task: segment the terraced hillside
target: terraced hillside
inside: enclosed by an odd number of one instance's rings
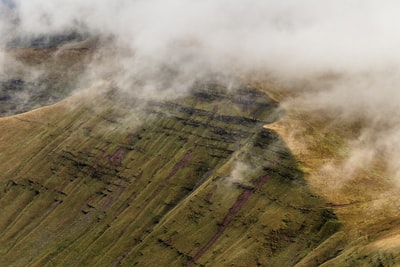
[[[198,84],[191,95],[172,101],[154,102],[143,105],[142,100],[117,94],[111,89],[99,94],[83,93],[54,105],[16,116],[0,119],[0,208],[0,260],[4,266],[259,266],[292,266],[306,259],[309,265],[318,265],[339,253],[341,247],[336,245],[341,240],[335,233],[340,227],[335,215],[327,207],[324,200],[312,193],[288,148],[274,131],[263,128],[264,124],[275,121],[280,115],[276,103],[254,88],[245,87],[234,93],[216,84]],[[311,257],[311,251],[318,254]]]

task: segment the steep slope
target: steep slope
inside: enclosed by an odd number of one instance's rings
[[[168,102],[153,102],[143,106],[143,100],[117,95],[112,89],[94,96],[91,92],[73,97],[55,105],[12,117],[0,119],[0,205],[2,209],[0,220],[0,260],[6,266],[149,266],[192,266],[197,265],[234,266],[286,266],[296,264],[338,230],[340,225],[323,200],[311,192],[291,153],[276,133],[262,128],[264,124],[274,121],[279,115],[276,104],[264,94],[252,88],[244,88],[233,94],[216,84],[198,84],[192,96]],[[320,264],[338,252],[331,250],[318,258]]]
[[[399,211],[400,207],[398,183],[392,179],[392,174],[385,171],[385,157],[376,157],[372,163],[350,172],[345,168],[350,148],[347,142],[357,137],[363,125],[363,121],[344,122],[331,119],[325,114],[312,112],[304,107],[292,107],[287,112],[284,118],[273,124],[264,126],[268,129],[276,131],[288,145],[296,158],[301,159],[299,166],[306,174],[307,180],[313,190],[323,196],[343,224],[340,232],[323,244],[300,262],[298,266],[311,266],[326,251],[339,248],[341,252],[321,266],[397,266],[400,261]],[[262,90],[267,91],[279,101],[284,101],[294,96],[268,86]],[[335,239],[341,235],[335,244]]]

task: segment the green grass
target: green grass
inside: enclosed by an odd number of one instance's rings
[[[130,125],[123,117],[129,115],[129,104],[116,107],[113,101],[104,100],[102,95],[97,96],[102,103],[103,111],[88,104],[68,106],[67,102],[14,117],[0,119],[0,130],[3,129],[0,158],[1,187],[0,204],[3,211],[0,220],[0,260],[8,266],[109,266],[113,264],[148,266],[181,266],[190,262],[191,257],[210,239],[241,193],[254,183],[255,179],[265,175],[271,176],[260,191],[254,192],[216,241],[198,260],[199,264],[219,266],[234,264],[239,266],[259,264],[273,266],[292,265],[299,261],[337,230],[335,217],[325,220],[327,210],[322,199],[311,193],[295,160],[286,146],[274,132],[261,129],[264,121],[272,120],[275,103],[269,101],[267,97],[255,92],[246,102],[237,101],[234,94],[220,93],[216,101],[190,97],[165,104],[150,105],[147,109],[157,111],[136,114]],[[229,176],[239,160],[252,168],[243,178],[243,185],[229,182]],[[120,160],[114,162],[109,159],[118,153],[124,153]],[[256,110],[259,121],[251,121]]]

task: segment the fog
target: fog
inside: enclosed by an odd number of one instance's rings
[[[0,11],[4,13],[14,13],[18,20],[15,32],[21,35],[34,35],[64,32],[74,30],[105,38],[109,41],[86,75],[86,83],[111,77],[120,89],[142,96],[166,98],[186,93],[194,81],[208,77],[211,73],[229,83],[236,77],[245,77],[249,75],[277,80],[295,92],[301,83],[301,94],[283,104],[287,109],[296,106],[307,107],[310,111],[323,112],[333,120],[352,121],[362,120],[364,124],[358,136],[348,141],[353,149],[348,162],[355,166],[367,164],[381,152],[387,156],[387,165],[395,177],[400,177],[400,167],[397,161],[400,155],[400,91],[398,87],[400,80],[400,20],[398,16],[400,2],[391,0],[384,1],[352,0],[327,1],[305,0],[301,1],[257,0],[238,1],[234,0],[172,0],[168,1],[154,0],[119,1],[103,0],[15,0],[15,5],[3,4]],[[0,28],[3,37],[9,32],[10,19],[2,14]]]
[[[20,17],[19,31],[31,34],[58,32],[74,29],[99,34],[113,36],[118,44],[135,52],[136,60],[150,60],[154,64],[163,64],[172,65],[182,71],[195,65],[222,72],[237,71],[263,71],[281,75],[302,77],[328,71],[335,72],[361,72],[398,68],[400,55],[395,52],[400,45],[399,24],[395,10],[400,6],[394,0],[379,4],[375,1],[338,1],[323,4],[318,1],[270,1],[249,0],[245,1],[219,0],[191,1],[175,0],[171,1],[149,0],[145,1],[73,0],[56,0],[52,1],[38,0],[18,0],[16,11]]]

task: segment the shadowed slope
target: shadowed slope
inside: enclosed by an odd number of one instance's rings
[[[322,244],[300,262],[298,266],[309,266],[321,261],[321,257],[331,254],[330,259],[320,266],[397,266],[400,261],[400,229],[399,225],[400,217],[399,211],[400,207],[398,183],[392,179],[394,175],[385,170],[386,159],[383,155],[374,159],[371,164],[363,164],[360,169],[355,166],[352,172],[345,168],[350,148],[347,142],[358,137],[363,125],[363,121],[346,122],[333,119],[324,113],[311,112],[308,107],[291,105],[283,119],[273,124],[268,125],[264,128],[276,131],[286,142],[295,156],[301,160],[299,166],[306,174],[307,180],[313,190],[324,197],[343,225],[341,231]],[[282,91],[271,86],[264,88],[277,99],[283,102],[294,97],[293,91]],[[332,250],[336,250],[338,254],[332,254]]]

